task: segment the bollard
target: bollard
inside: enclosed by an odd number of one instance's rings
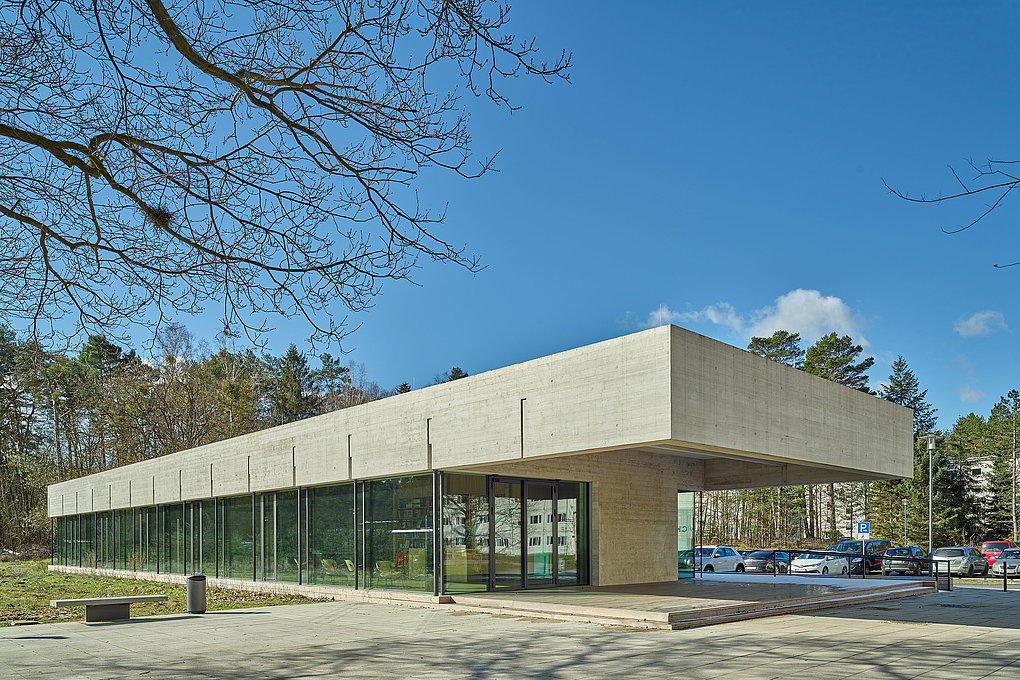
[[[187,578],[186,605],[189,613],[201,614],[206,612],[206,575],[196,574]]]

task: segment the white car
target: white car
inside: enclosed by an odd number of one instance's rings
[[[1004,569],[1006,572],[1006,576],[1020,576],[1020,549],[1014,548],[1008,548],[1003,550],[991,568],[991,574],[1002,577]]]
[[[848,558],[835,555],[816,553],[804,553],[793,559],[790,565],[790,573],[846,574],[849,570]]]
[[[694,553],[695,569],[705,572],[719,572],[726,571],[745,572],[745,566],[742,556],[733,548],[729,546],[721,545],[717,546],[695,546]]]

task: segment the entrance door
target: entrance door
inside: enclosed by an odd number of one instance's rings
[[[519,589],[523,587],[522,548],[523,533],[522,516],[523,509],[522,494],[523,483],[518,480],[503,480],[494,477],[490,482],[490,523],[490,546],[489,555],[491,580],[490,585],[492,590],[501,589]]]

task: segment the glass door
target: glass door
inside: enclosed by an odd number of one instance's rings
[[[489,553],[491,581],[491,589],[519,589],[524,587],[524,574],[522,566],[522,543],[523,539],[522,520],[523,503],[522,492],[522,482],[518,480],[509,481],[493,478],[490,482],[489,494],[490,498],[490,549]]]
[[[555,557],[557,534],[554,489],[554,483],[525,480],[526,498],[525,514],[527,519],[525,527],[526,541],[526,561],[527,587],[547,586],[555,584]]]

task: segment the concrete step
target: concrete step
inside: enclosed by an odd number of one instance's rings
[[[914,581],[900,584],[887,584],[873,588],[849,590],[826,594],[758,602],[744,602],[739,604],[672,612],[639,610],[566,604],[505,598],[477,597],[458,595],[451,596],[453,608],[463,611],[560,620],[582,621],[610,625],[619,625],[642,628],[681,629],[739,620],[784,614],[823,608],[859,604],[936,592],[933,586]]]

